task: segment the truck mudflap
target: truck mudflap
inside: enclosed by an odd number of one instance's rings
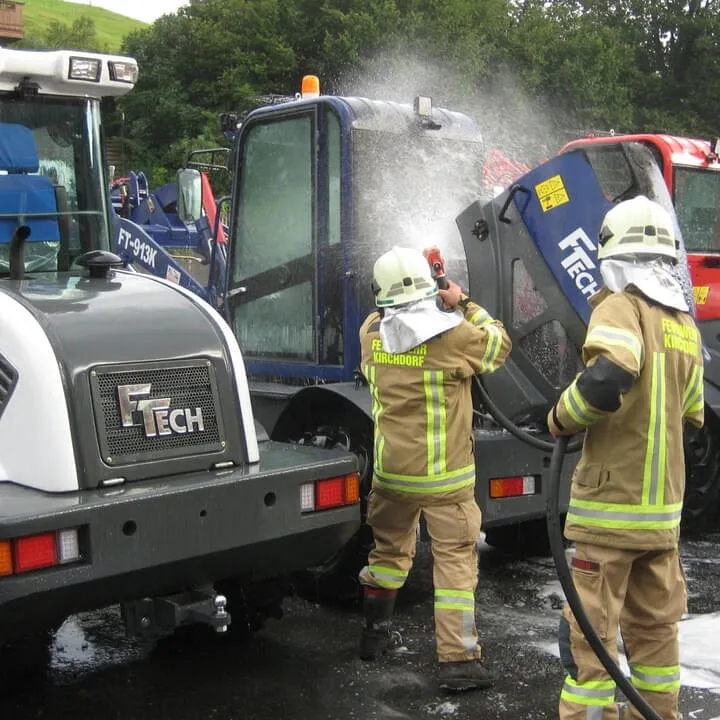
[[[360,505],[348,492],[358,465],[355,456],[343,452],[293,446],[269,441],[261,443],[259,464],[129,484],[125,486],[54,495],[8,483],[0,485],[0,642],[40,624],[44,626],[75,613],[150,596],[167,595],[229,578],[242,578],[251,583],[286,575],[325,561],[347,543],[360,527]],[[333,490],[322,503],[318,482],[332,483],[342,478],[347,484],[343,502],[353,503],[334,507]],[[57,545],[48,543],[47,538],[57,538]]]

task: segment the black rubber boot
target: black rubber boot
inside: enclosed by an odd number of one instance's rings
[[[480,659],[465,661],[440,663],[439,670],[440,688],[448,692],[460,692],[477,689],[486,689],[491,687],[494,682]]]
[[[400,644],[400,637],[398,633],[391,631],[391,619],[398,590],[379,589],[366,586],[364,590],[364,597],[363,606],[365,622],[360,641],[360,659],[367,661],[376,660],[384,653]]]

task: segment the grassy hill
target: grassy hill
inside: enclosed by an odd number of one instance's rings
[[[76,19],[86,16],[94,21],[98,37],[103,46],[107,46],[108,52],[118,52],[125,37],[132,31],[148,27],[146,23],[123,16],[99,7],[67,2],[63,0],[24,0],[23,12],[26,37],[40,34],[53,20],[70,26]]]

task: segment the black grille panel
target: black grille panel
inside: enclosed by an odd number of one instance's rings
[[[9,362],[6,358],[0,355],[0,415],[1,415],[13,391],[17,381],[18,374],[14,367]]]
[[[138,366],[109,366],[95,369],[90,373],[99,442],[104,462],[113,466],[143,461],[173,458],[222,451],[225,446],[219,400],[213,367],[209,361],[200,360],[178,363],[155,363]]]

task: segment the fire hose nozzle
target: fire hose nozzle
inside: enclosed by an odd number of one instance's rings
[[[440,250],[437,246],[434,246],[423,249],[423,254],[427,261],[431,269],[431,273],[437,284],[440,289],[447,289],[449,285],[445,275],[445,261],[441,254]]]

